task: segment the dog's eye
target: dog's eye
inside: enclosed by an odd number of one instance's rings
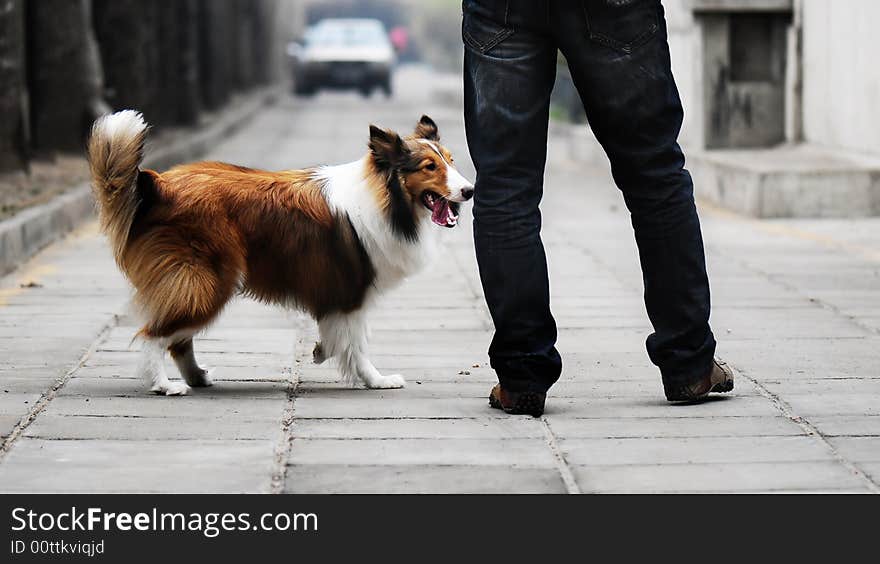
[[[435,163],[431,162],[432,163],[427,164],[424,168],[429,171],[434,171],[437,169],[437,165]]]

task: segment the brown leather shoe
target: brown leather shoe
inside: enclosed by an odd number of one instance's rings
[[[667,400],[671,402],[698,402],[706,399],[710,393],[724,393],[731,392],[734,388],[734,373],[728,364],[718,359],[715,359],[710,373],[702,379],[688,385],[673,386],[666,386],[666,392]]]
[[[512,392],[506,391],[498,384],[491,390],[489,398],[489,404],[491,408],[500,409],[509,414],[520,415],[530,415],[534,417],[539,417],[543,414],[546,394],[535,392]]]

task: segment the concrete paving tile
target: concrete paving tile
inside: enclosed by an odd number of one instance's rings
[[[77,441],[51,441],[24,438],[15,445],[0,468],[0,492],[102,492],[173,493],[226,492],[268,492],[270,470],[273,457],[273,444],[269,441],[113,441],[99,440]]]
[[[800,492],[835,492],[842,491],[867,493],[866,486],[843,466],[835,462],[819,462],[728,463],[720,464],[647,464],[620,466],[593,466],[572,468],[578,484],[584,493],[702,493],[725,492],[739,493]]]
[[[408,381],[402,393],[414,398],[487,397],[492,387],[497,384],[497,380],[479,380],[471,376],[461,376],[461,379],[441,381],[431,380],[424,380]],[[365,388],[363,384],[359,383],[352,388],[337,380],[320,382],[310,381],[300,382],[297,388],[297,396],[308,397],[337,397],[344,398],[363,395]],[[372,393],[396,395],[402,392],[395,390],[372,390]]]
[[[488,329],[489,325],[487,320],[475,317],[463,318],[449,318],[443,317],[442,321],[439,321],[435,318],[411,319],[407,316],[402,316],[395,319],[370,319],[370,327],[375,331],[420,331],[425,329],[430,330],[439,330],[456,332],[462,330],[477,330]]]
[[[681,418],[715,416],[776,416],[781,413],[770,401],[760,397],[750,396],[739,397],[735,395],[714,397],[705,403],[693,405],[677,405],[667,403],[661,394],[655,399],[632,398],[626,397],[598,398],[549,398],[545,407],[545,413],[549,416],[564,418],[635,418],[654,417]]]
[[[187,396],[177,397],[169,397],[150,395],[131,397],[116,397],[94,398],[79,396],[71,396],[57,397],[51,404],[49,413],[59,415],[76,415],[140,417],[174,417],[182,415],[199,415],[207,417],[250,416],[262,416],[273,415],[281,410],[282,400],[266,399],[247,399],[216,397],[203,397],[198,389]]]
[[[347,440],[325,439],[300,439],[294,441],[289,460],[290,465],[338,464],[353,465],[429,465],[502,466],[530,468],[554,468],[554,459],[550,450],[543,440],[536,439],[496,440],[472,439],[409,439]]]
[[[787,437],[721,437],[669,438],[593,439],[563,439],[559,440],[560,448],[569,464],[580,466],[595,466],[645,464],[684,464],[703,463],[720,464],[729,463],[827,461],[833,460],[830,450],[812,437],[791,436]]]
[[[853,378],[842,379],[803,379],[797,380],[787,379],[773,380],[765,379],[761,382],[768,390],[786,397],[796,395],[823,395],[827,394],[838,395],[875,395],[880,394],[880,378]]]
[[[804,435],[805,431],[790,420],[781,416],[759,416],[731,417],[708,416],[704,417],[682,417],[606,418],[576,419],[548,417],[552,430],[557,437],[566,439],[585,438],[675,438],[718,437],[755,437]]]
[[[723,348],[728,351],[727,360],[750,375],[760,379],[767,378],[773,380],[782,378],[803,379],[826,379],[846,377],[873,378],[880,378],[880,338],[867,337],[851,339],[773,339],[770,345],[757,347],[752,343],[733,341],[723,342]]]
[[[438,356],[456,359],[460,362],[471,362],[475,361],[488,362],[487,350],[491,336],[487,331],[483,339],[478,341],[462,342],[457,342],[453,340],[445,341],[436,341],[408,344],[402,347],[400,343],[394,342],[393,337],[394,333],[382,334],[382,340],[374,340],[369,343],[368,352],[371,357],[381,355],[395,357],[434,357]]]
[[[819,432],[826,436],[880,436],[880,416],[874,415],[831,415],[827,416],[813,416],[809,418],[809,422],[817,428]]]
[[[862,462],[880,462],[880,437],[836,437],[829,439],[832,444],[839,451],[842,456],[851,461],[859,463]]]
[[[215,382],[228,381],[268,381],[283,382],[289,379],[289,368],[283,367],[279,368],[256,366],[252,367],[234,366],[225,366],[213,367],[205,365],[207,369],[211,370],[211,377]],[[135,370],[135,364],[122,366],[118,365],[85,366],[78,369],[75,374],[76,378],[91,379],[103,378],[112,379],[142,380]],[[170,376],[174,376],[176,369],[171,362],[166,362],[166,369]]]
[[[880,415],[880,393],[862,395],[852,394],[797,395],[785,395],[783,399],[789,404],[795,413],[810,418],[814,416],[839,415]]]
[[[257,353],[244,352],[219,353],[213,352],[197,353],[199,361],[208,366],[249,367],[258,367],[273,368],[282,367],[289,364],[293,355]],[[100,352],[90,356],[84,365],[90,367],[101,366],[129,366],[133,369],[137,366],[141,354],[135,350],[127,352],[116,352],[110,351]]]
[[[361,394],[345,400],[317,397],[302,397],[296,399],[296,418],[317,419],[385,418],[450,418],[496,416],[506,418],[496,410],[490,410],[486,398],[457,398],[435,399],[411,398],[405,395],[405,391],[399,391],[397,395],[377,390],[363,390]]]
[[[286,355],[292,356],[293,352],[294,333],[290,332],[287,339],[268,339],[258,336],[253,336],[242,334],[239,339],[223,339],[195,338],[194,347],[197,357],[207,353],[222,353],[241,352],[249,354]],[[131,343],[131,337],[104,341],[98,348],[98,354],[106,352],[116,352],[140,354],[140,346],[138,342]]]
[[[284,491],[288,493],[313,494],[327,493],[352,494],[386,493],[391,492],[402,494],[562,494],[566,493],[565,485],[556,469],[514,468],[495,466],[379,465],[375,466],[327,465],[308,464],[288,467]]]
[[[575,397],[598,398],[628,397],[634,399],[665,398],[661,379],[653,373],[648,378],[618,379],[609,380],[603,379],[603,374],[594,373],[577,377],[570,380],[566,379],[561,380],[551,388],[550,397]],[[758,390],[750,380],[740,379],[736,384],[735,393],[736,397],[754,396],[759,395]]]
[[[506,439],[525,438],[542,439],[545,435],[539,421],[532,418],[496,418],[485,417],[469,419],[297,419],[292,428],[294,439],[470,439]]]
[[[426,346],[425,354],[415,355],[379,354],[369,354],[368,356],[373,364],[382,372],[390,371],[388,367],[401,370],[418,370],[436,368],[447,368],[459,370],[466,369],[477,363],[483,363],[488,360],[482,355],[473,354],[468,356],[456,355],[437,355],[431,354],[430,347]]]
[[[35,338],[45,333],[47,325],[53,328],[53,333],[59,337],[81,337],[85,334],[89,334],[96,331],[95,322],[87,322],[69,319],[62,321],[59,315],[58,323],[50,324],[40,324],[40,326],[31,326],[25,325],[19,320],[17,322],[4,316],[0,316],[0,340],[5,340],[14,341],[20,338],[25,337]]]
[[[555,315],[557,323],[559,329],[631,329],[629,328],[650,332],[650,324],[641,315],[637,316],[593,315],[592,314],[569,310],[565,313]]]
[[[27,376],[7,376],[0,373],[0,394],[18,393],[21,394],[39,394],[44,392],[58,381],[65,373],[57,373],[51,371],[38,371],[39,373]]]
[[[11,414],[26,413],[31,410],[34,405],[40,398],[42,394],[38,392],[24,393],[11,392],[7,393],[0,391],[0,414],[9,415]]]
[[[225,416],[221,418],[180,415],[171,417],[68,416],[48,414],[42,414],[26,429],[25,436],[49,440],[78,440],[89,439],[151,441],[172,440],[276,440],[280,427],[280,412],[274,415],[268,414],[262,417]]]

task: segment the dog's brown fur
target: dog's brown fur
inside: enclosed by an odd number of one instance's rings
[[[310,171],[272,172],[249,169],[218,163],[196,163],[172,169],[161,175],[148,170],[141,174],[140,192],[154,191],[155,197],[133,225],[127,244],[123,248],[120,265],[138,291],[137,301],[151,320],[142,332],[148,337],[167,337],[182,331],[198,330],[211,322],[239,289],[263,301],[277,303],[294,301],[318,319],[332,311],[351,311],[358,307],[375,274],[347,220],[334,218]]]
[[[137,169],[142,158],[145,130],[126,136],[125,130],[108,136],[97,124],[89,143],[89,155],[102,225],[111,240],[116,260],[137,291],[135,300],[149,319],[140,334],[151,339],[183,335],[171,348],[172,354],[184,355],[191,346],[189,336],[211,323],[238,290],[266,302],[299,305],[319,320],[329,313],[358,310],[377,274],[347,217],[335,217],[321,191],[322,187],[313,170],[270,172],[215,162],[200,162],[177,167],[163,173]],[[438,145],[420,144],[419,139],[438,141],[436,125],[425,117],[413,136],[403,139],[393,132],[374,128],[370,146],[372,156],[364,172],[380,208],[399,216],[396,221],[415,220],[415,211],[424,189],[448,196],[442,159],[452,160],[448,152]]]

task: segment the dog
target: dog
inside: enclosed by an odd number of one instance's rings
[[[211,324],[235,295],[242,294],[266,303],[305,310],[317,321],[320,339],[313,352],[317,364],[333,357],[345,382],[353,386],[359,379],[367,388],[388,389],[405,387],[402,375],[382,375],[367,357],[367,313],[378,297],[427,265],[441,248],[440,232],[458,225],[460,205],[474,197],[474,187],[455,167],[451,153],[441,144],[437,124],[425,115],[409,137],[371,125],[367,154],[359,160],[343,165],[273,172],[217,162],[201,162],[179,166],[162,173],[141,169],[148,126],[140,113],[127,109],[96,120],[88,144],[88,155],[101,228],[109,240],[117,264],[135,289],[134,302],[147,321],[136,337],[143,338],[144,349],[138,372],[150,381],[152,393],[170,396],[187,394],[191,387],[211,386],[209,374],[196,363],[192,338]],[[170,381],[164,367],[165,352],[169,351],[184,381]]]

